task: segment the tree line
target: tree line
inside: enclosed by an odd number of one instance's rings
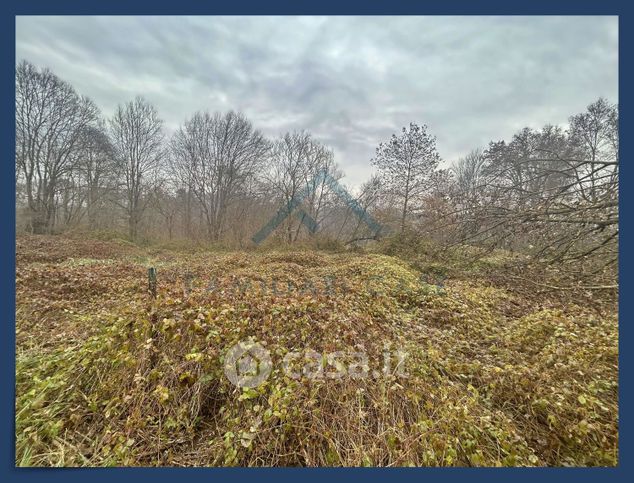
[[[273,242],[294,243],[316,238],[350,244],[392,233],[411,233],[439,242],[440,246],[465,245],[521,251],[540,259],[563,262],[590,263],[595,270],[616,269],[618,237],[618,107],[601,98],[587,107],[587,111],[571,116],[567,127],[548,125],[539,130],[524,128],[507,141],[492,141],[487,147],[473,151],[444,170],[435,139],[427,126],[412,123],[378,146],[371,162],[377,172],[355,191],[356,202],[386,228],[379,234],[368,229],[346,202],[327,189],[319,172],[341,181],[344,175],[334,158],[333,151],[306,131],[289,132],[268,140],[243,114],[231,111],[226,113],[196,112],[169,137],[157,109],[141,96],[118,106],[111,118],[105,119],[93,101],[77,93],[72,86],[49,71],[23,61],[16,66],[16,200],[18,229],[35,234],[55,233],[67,230],[124,230],[129,240],[192,240],[247,247],[254,232],[285,203],[304,191],[310,193],[297,216],[289,216],[273,235]],[[315,221],[319,230],[309,230],[303,216]]]

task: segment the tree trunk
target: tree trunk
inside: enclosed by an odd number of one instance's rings
[[[136,213],[135,214],[134,212],[130,214],[129,221],[129,237],[132,241],[136,241],[138,236],[138,219]]]
[[[404,202],[401,220],[401,232],[402,234],[405,230],[406,217],[407,213],[409,197],[408,194],[406,194]]]

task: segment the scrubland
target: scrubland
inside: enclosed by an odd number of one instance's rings
[[[431,259],[415,249],[404,253],[389,244],[361,251],[285,250],[240,251],[138,247],[122,241],[103,241],[55,236],[20,236],[16,244],[16,464],[22,466],[533,466],[615,466],[618,462],[618,325],[615,293],[557,290],[555,282],[531,277],[504,267],[511,255],[496,252],[473,263]],[[222,364],[229,348],[244,340],[256,341],[270,352],[273,370],[256,388],[237,388],[227,378]],[[281,363],[291,351],[308,352],[344,354],[334,366],[324,357],[323,377],[292,377]],[[360,375],[330,376],[342,365],[349,368],[354,352],[367,354]],[[406,354],[398,370],[380,371],[387,350]],[[157,268],[157,297],[148,295],[147,268]]]

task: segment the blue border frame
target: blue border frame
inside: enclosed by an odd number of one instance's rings
[[[202,0],[182,0],[173,3],[165,0],[127,2],[118,0],[97,3],[75,0],[29,0],[28,2],[6,1],[0,5],[0,45],[4,54],[1,59],[0,84],[4,95],[0,96],[1,112],[6,120],[0,125],[2,170],[0,194],[0,203],[6,210],[0,220],[0,239],[3,255],[0,259],[0,307],[3,313],[1,362],[0,367],[4,391],[0,395],[0,477],[1,481],[83,481],[89,478],[95,482],[107,481],[114,478],[125,481],[153,480],[168,481],[178,478],[201,481],[211,479],[317,480],[335,478],[358,481],[389,478],[402,480],[424,478],[455,480],[469,479],[493,481],[506,481],[510,478],[520,481],[573,479],[577,481],[613,480],[623,478],[632,473],[631,452],[631,437],[632,429],[628,412],[632,409],[631,380],[632,361],[629,352],[623,350],[632,339],[632,327],[629,319],[634,305],[627,297],[620,296],[620,374],[628,374],[625,378],[620,376],[620,465],[616,468],[591,468],[481,469],[459,468],[338,469],[320,468],[307,470],[292,468],[251,469],[245,468],[184,469],[168,468],[60,469],[43,469],[15,468],[14,434],[15,356],[15,242],[14,150],[15,142],[14,116],[15,15],[139,15],[146,14],[167,15],[312,14],[354,15],[619,15],[619,86],[633,85],[630,61],[626,55],[634,34],[629,7],[616,1],[562,0],[558,4],[545,0],[534,0],[515,4],[498,0],[428,2],[412,0],[324,0],[312,3],[300,0],[276,0],[265,2],[254,0],[216,4]],[[632,108],[629,93],[619,90],[621,159],[629,159],[632,151],[629,131]],[[627,246],[631,216],[625,208],[633,203],[630,190],[620,190],[621,247]],[[632,260],[627,250],[620,250],[620,291],[630,287],[631,274],[626,270]],[[621,181],[634,182],[628,162],[620,171]]]

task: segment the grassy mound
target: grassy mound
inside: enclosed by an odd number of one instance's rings
[[[82,240],[66,240],[44,257],[45,239],[25,239],[18,244],[16,452],[18,465],[266,465],[433,465],[617,465],[618,326],[615,314],[551,301],[541,306],[483,280],[447,279],[442,287],[426,283],[428,277],[396,258],[377,254],[326,254],[318,252],[206,253],[174,253],[167,250],[144,251],[121,244],[103,243],[95,255]],[[270,352],[273,370],[257,388],[237,388],[224,373],[227,350],[244,340],[257,341]],[[283,360],[293,351],[296,372],[311,361],[320,378],[298,377],[284,368]],[[158,298],[152,301],[145,290],[147,265],[158,266]],[[332,376],[343,367],[356,369],[340,378]],[[393,356],[395,352],[407,354],[399,367]],[[390,370],[383,371],[386,354],[392,356]],[[335,362],[324,354],[341,354]],[[324,356],[313,360],[311,350]]]

